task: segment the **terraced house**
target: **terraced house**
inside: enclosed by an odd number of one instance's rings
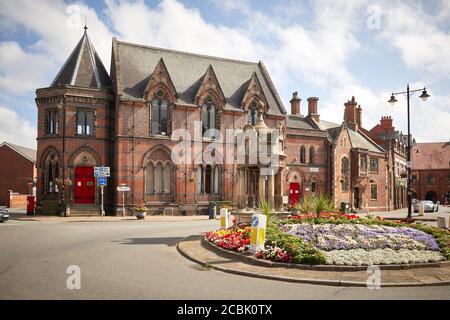
[[[294,205],[308,194],[326,193],[333,197],[337,207],[342,201],[361,211],[387,209],[387,163],[385,151],[371,139],[361,125],[362,110],[353,97],[344,105],[344,121],[338,124],[320,119],[317,97],[307,98],[307,114],[301,114],[301,97],[295,92],[291,101],[291,114],[286,110],[263,62],[247,62],[152,47],[112,40],[112,54],[110,74],[106,71],[86,31],[50,87],[36,90],[38,113],[38,202],[43,213],[58,213],[62,203],[70,205],[72,214],[93,212],[99,213],[100,193],[93,172],[95,166],[110,166],[111,174],[105,192],[106,211],[114,214],[122,201],[115,187],[125,184],[132,187],[125,200],[128,207],[144,203],[153,213],[203,214],[211,201],[228,201],[236,210],[255,207],[263,198],[279,210]],[[249,139],[253,135],[258,143],[255,151],[251,151]],[[244,150],[244,161],[238,161],[240,150]],[[263,162],[263,156],[271,159],[270,165]],[[254,154],[256,161],[248,161]]]

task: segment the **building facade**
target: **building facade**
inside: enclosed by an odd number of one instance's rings
[[[122,197],[115,189],[121,185],[131,186],[131,191],[125,194],[125,204],[129,207],[144,203],[153,213],[196,214],[205,213],[211,200],[227,202],[235,209],[255,208],[263,199],[279,210],[297,204],[305,195],[324,193],[333,197],[337,207],[342,201],[360,210],[387,210],[387,159],[385,151],[371,139],[361,125],[362,110],[352,98],[344,106],[344,121],[340,124],[323,121],[320,117],[317,97],[307,98],[307,112],[301,113],[301,99],[297,93],[292,94],[290,114],[286,111],[264,64],[226,59],[145,46],[113,40],[110,76],[106,71],[86,32],[49,88],[37,89],[38,125],[38,201],[44,213],[57,213],[62,203],[69,204],[71,210],[96,210],[100,202],[100,189],[93,175],[94,166],[110,166],[111,176],[104,190],[106,210],[113,214],[122,203]]]
[[[421,200],[430,200],[436,203],[438,201],[442,204],[449,204],[450,188],[450,142],[439,142],[437,143],[416,143],[411,151],[412,171],[412,181],[411,186],[413,193],[413,198]]]
[[[0,206],[10,206],[11,192],[20,195],[29,195],[33,194],[33,189],[35,182],[37,172],[35,164],[36,162],[36,150],[6,142],[0,143]]]
[[[388,176],[387,183],[388,189],[388,210],[394,209],[395,210],[407,207],[407,136],[403,135],[400,131],[396,131],[393,125],[393,119],[389,116],[384,116],[380,119],[380,123],[373,127],[369,132],[371,138],[387,152],[388,162],[387,166]]]

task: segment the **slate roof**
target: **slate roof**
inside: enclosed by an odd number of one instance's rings
[[[67,85],[83,87],[98,88],[111,87],[111,80],[103,64],[89,38],[86,29],[84,34],[58,74],[52,83],[50,87],[56,87],[59,85]]]
[[[417,143],[411,150],[412,169],[415,170],[444,169],[450,170],[450,142],[438,142],[436,143]]]
[[[383,152],[383,149],[372,142],[366,137],[361,134],[360,132],[356,132],[350,129],[348,130],[351,142],[353,148],[359,148],[366,149],[372,152]]]
[[[29,160],[33,162],[36,162],[36,155],[37,151],[33,149],[17,145],[11,143],[4,141],[6,142],[1,143],[0,146],[0,147],[5,146],[7,146],[23,156]]]
[[[309,122],[307,118],[301,116],[293,115],[287,115],[286,120],[286,127],[288,128],[297,129],[316,130],[318,129],[314,126],[314,125]]]
[[[116,76],[116,93],[127,99],[142,99],[145,88],[158,62],[162,58],[166,66],[171,79],[176,89],[178,97],[177,103],[194,104],[194,99],[202,79],[210,64],[213,69],[226,100],[225,108],[239,109],[246,90],[253,73],[255,72],[260,82],[264,95],[267,100],[270,114],[286,114],[286,111],[270,78],[264,65],[261,61],[256,63],[227,59],[141,45],[123,42],[113,39],[113,65],[115,69],[110,72]]]

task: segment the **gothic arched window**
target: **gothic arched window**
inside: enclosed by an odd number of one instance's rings
[[[217,108],[215,104],[214,103],[212,96],[208,96],[207,99],[206,103],[203,104],[202,109],[202,136],[214,139],[214,135],[213,133],[207,134],[209,136],[205,136],[205,134],[208,130],[212,129],[216,129],[218,128],[217,117]]]
[[[208,164],[209,165],[199,165],[196,169],[196,193],[199,194],[215,195],[220,194],[221,186],[221,167],[218,165],[213,166]]]
[[[315,160],[315,150],[313,146],[311,146],[309,150],[309,163],[314,164]]]
[[[248,109],[247,115],[248,121],[251,125],[255,126],[255,125],[257,121],[258,115],[257,103],[254,99],[250,105]]]
[[[348,175],[349,171],[349,159],[347,157],[343,157],[345,158],[342,158],[341,163],[341,171],[342,175]]]
[[[306,162],[306,150],[304,146],[302,145],[300,149],[300,162],[301,164],[305,164]]]
[[[168,135],[168,102],[166,98],[166,93],[162,90],[158,90],[155,95],[152,101],[151,112],[151,133],[155,135]]]
[[[172,177],[172,166],[170,162],[163,165],[160,161],[156,165],[149,163],[145,169],[145,189],[147,195],[158,194],[170,194],[172,191],[172,183],[171,185]]]

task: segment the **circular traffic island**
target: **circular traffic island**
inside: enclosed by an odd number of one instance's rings
[[[262,265],[270,261],[270,265],[279,265],[320,270],[365,270],[369,266],[375,265],[385,269],[407,269],[421,267],[439,267],[446,263],[450,256],[450,234],[448,230],[436,228],[420,224],[407,224],[382,220],[371,216],[361,218],[352,215],[337,214],[316,218],[309,216],[298,216],[274,223],[269,223],[267,227],[264,248],[255,253],[250,253],[249,249],[251,233],[251,227],[245,226],[235,226],[230,229],[207,232],[203,240],[204,245],[211,249],[219,249],[222,253],[228,251],[236,257],[241,257],[248,262]]]

